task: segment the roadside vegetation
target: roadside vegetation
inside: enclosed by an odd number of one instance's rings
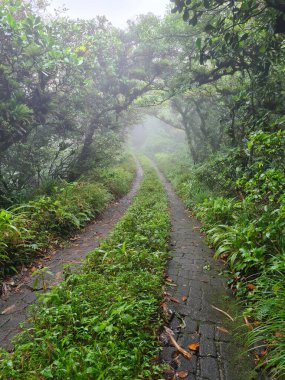
[[[121,162],[114,166],[92,170],[75,182],[60,181],[52,182],[37,190],[41,195],[34,194],[32,199],[20,204],[1,210],[0,215],[0,279],[7,275],[17,271],[17,266],[25,264],[38,255],[44,254],[46,250],[61,243],[94,218],[103,210],[110,201],[123,195],[129,190],[136,171],[136,164],[131,156],[121,157]]]
[[[124,216],[114,228],[109,238],[97,249],[89,254],[81,269],[76,273],[71,274],[67,271],[65,281],[48,293],[41,295],[31,314],[30,320],[31,326],[16,338],[14,353],[1,352],[0,370],[2,379],[60,379],[64,378],[77,379],[130,379],[154,379],[161,366],[155,361],[160,345],[158,338],[158,330],[161,324],[160,307],[170,225],[168,212],[167,197],[161,184],[152,168],[145,166],[145,172],[141,187],[133,203]]]
[[[215,258],[220,258],[226,263],[229,277],[229,285],[233,291],[243,304],[245,321],[249,328],[249,344],[258,347],[256,351],[257,365],[268,365],[272,370],[272,375],[283,379],[284,370],[285,320],[284,316],[285,294],[285,262],[284,239],[285,211],[284,194],[282,182],[285,178],[279,177],[279,165],[274,171],[274,159],[271,160],[270,176],[274,176],[277,180],[273,185],[262,175],[258,188],[256,182],[260,177],[256,175],[246,181],[244,177],[231,179],[235,170],[225,152],[202,164],[194,167],[172,156],[160,153],[156,155],[156,159],[161,169],[173,185],[186,204],[202,222],[202,231],[206,232],[209,245],[215,249]],[[232,190],[236,188],[236,196]],[[263,154],[266,147],[262,146]],[[274,185],[274,189],[269,188]]]

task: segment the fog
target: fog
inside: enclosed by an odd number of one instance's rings
[[[184,156],[189,156],[187,143],[184,131],[173,128],[155,117],[149,116],[144,119],[141,123],[134,126],[131,131],[129,137],[129,143],[135,150],[154,158],[156,154],[162,154],[166,153]]]
[[[79,18],[88,19],[96,17],[98,15],[104,15],[111,21],[113,25],[122,28],[126,26],[127,20],[134,19],[136,15],[143,14],[151,12],[157,15],[163,15],[169,6],[169,0],[145,0],[141,1],[125,0],[120,1],[112,0],[84,0],[80,1],[74,0],[52,0],[51,3],[50,10],[61,8],[66,8],[67,10],[66,14],[71,18],[75,19]]]

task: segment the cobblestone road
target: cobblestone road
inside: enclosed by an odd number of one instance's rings
[[[213,252],[205,243],[199,231],[199,223],[189,214],[182,202],[173,191],[169,183],[159,174],[166,188],[169,198],[172,223],[171,242],[172,246],[171,257],[168,267],[168,276],[173,282],[167,290],[169,300],[168,307],[172,312],[170,326],[174,333],[177,341],[183,348],[190,352],[189,345],[197,350],[190,351],[194,354],[189,361],[180,354],[178,358],[176,350],[172,345],[167,345],[162,352],[162,359],[173,367],[166,376],[170,379],[205,380],[247,380],[256,378],[251,369],[252,363],[245,350],[233,335],[239,327],[241,322],[234,323],[220,311],[216,310],[213,306],[229,313],[235,318],[239,313],[237,309],[233,307],[235,302],[227,288],[225,279],[221,274],[222,267],[213,258]]]

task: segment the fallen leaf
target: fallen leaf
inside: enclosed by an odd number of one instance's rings
[[[180,303],[180,302],[177,298],[173,297],[170,297],[170,299],[171,301],[176,303]]]
[[[75,241],[79,239],[79,237],[77,236],[70,238],[70,241]]]
[[[175,371],[172,369],[168,369],[164,371],[164,373],[166,380],[175,380]]]
[[[51,256],[46,256],[45,255],[44,260],[50,260],[51,258]]]
[[[169,311],[168,308],[167,304],[164,302],[163,303],[162,301],[161,306],[166,317],[167,316],[168,316]]]
[[[188,300],[186,299],[189,297],[183,296],[182,298],[182,302],[183,300],[184,302]]]
[[[217,326],[216,329],[221,332],[225,333],[229,333],[229,331],[223,327],[221,326]]]
[[[180,364],[181,366],[180,353],[176,351],[171,355],[172,359],[172,367],[174,367],[176,365],[175,369],[176,368],[179,368]],[[174,366],[173,365],[174,363]]]
[[[38,269],[36,267],[32,267],[31,270],[32,274],[33,273]]]
[[[199,348],[200,344],[198,343],[190,343],[189,345],[188,343],[188,348],[193,351],[197,351]]]
[[[177,371],[177,375],[180,379],[184,379],[188,376],[188,372],[186,371],[179,371],[178,373]]]
[[[176,359],[178,356],[179,358],[180,352],[178,351],[173,351],[171,355],[171,356],[172,359]]]
[[[5,309],[1,312],[1,315],[8,314],[10,314],[15,310],[16,306],[15,304],[14,304],[10,306]]]
[[[250,283],[246,285],[247,289],[252,290],[256,289],[256,286],[253,284]]]
[[[2,298],[4,298],[8,295],[9,291],[9,287],[4,283],[2,285]]]
[[[56,281],[62,280],[61,279],[62,272],[60,271],[56,273],[55,276],[54,275]]]
[[[255,358],[255,362],[258,363],[260,360],[260,358],[258,354],[254,354]]]

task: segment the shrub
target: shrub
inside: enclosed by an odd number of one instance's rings
[[[257,346],[263,345],[263,350],[265,353],[260,363],[261,366],[266,366],[270,372],[273,378],[282,379],[285,373],[285,307],[285,253],[283,250],[283,254],[278,258],[272,257],[265,271],[254,281],[255,288],[248,301],[247,315],[256,321],[254,328],[249,334],[249,344]]]
[[[127,193],[128,190],[133,179],[133,174],[119,167],[115,167],[117,168],[109,168],[98,171],[98,176],[102,182],[116,198],[117,198]]]
[[[107,167],[94,169],[90,171],[86,177],[88,181],[92,181],[99,182],[103,183],[104,185],[114,196],[116,198],[120,197],[127,193],[130,187],[134,177],[136,170],[136,165],[134,160],[131,155],[124,155],[117,166]]]
[[[49,247],[55,241],[67,238],[78,229],[82,227],[89,221],[103,211],[107,204],[113,198],[113,194],[117,196],[121,195],[127,192],[133,178],[135,167],[133,162],[129,159],[124,161],[123,165],[126,169],[129,161],[131,169],[128,171],[119,167],[102,169],[102,175],[95,184],[92,180],[91,175],[80,181],[71,183],[63,182],[52,188],[49,187],[49,195],[43,195],[39,196],[33,200],[0,212],[0,259],[1,265],[0,278],[2,278],[12,270],[16,271],[17,265],[27,262],[34,255]]]
[[[26,223],[26,218],[24,214],[18,215],[10,211],[6,210],[1,210],[0,213],[0,264],[1,262],[0,279],[5,273],[5,266],[9,265],[8,266],[15,270],[14,264],[15,266],[19,260],[16,259],[17,255],[19,255],[19,250],[23,250],[27,247],[25,243],[27,239],[29,239],[31,235],[29,231],[24,228],[24,226]]]

